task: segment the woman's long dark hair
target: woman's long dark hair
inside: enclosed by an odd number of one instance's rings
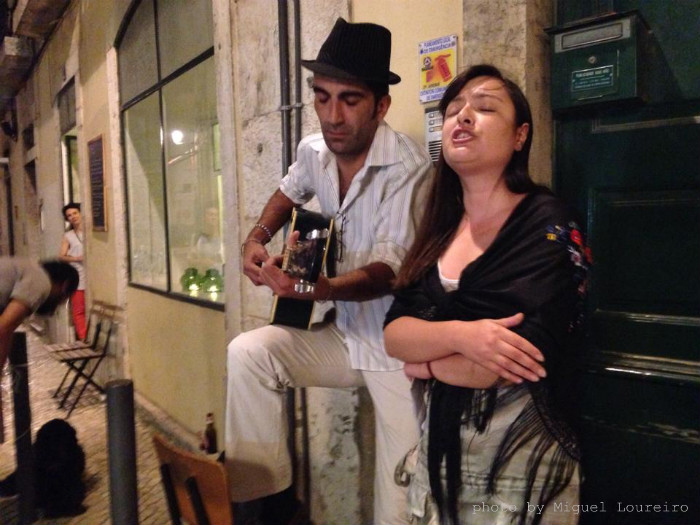
[[[415,241],[405,259],[396,281],[396,287],[401,288],[415,281],[427,272],[437,261],[448,245],[460,222],[464,212],[463,192],[459,178],[455,171],[447,164],[441,151],[436,172],[429,195],[422,221],[418,228]],[[479,64],[471,67],[456,77],[449,85],[439,105],[439,109],[444,118],[445,112],[448,105],[472,79],[483,76],[495,78],[502,82],[515,108],[515,124],[517,128],[526,122],[529,126],[529,132],[521,150],[514,153],[505,169],[505,179],[508,190],[520,194],[529,192],[537,187],[530,177],[528,169],[529,154],[532,142],[533,130],[532,116],[528,102],[520,88],[512,81],[506,78],[496,67],[486,64]]]

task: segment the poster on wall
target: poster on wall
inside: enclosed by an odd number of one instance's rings
[[[457,34],[425,41],[419,43],[420,76],[420,88],[419,97],[420,103],[427,103],[440,100],[447,87],[455,75],[457,64]]]
[[[104,161],[102,136],[101,135],[88,142],[89,174],[91,202],[92,216],[92,226],[94,231],[107,231],[105,207]]]

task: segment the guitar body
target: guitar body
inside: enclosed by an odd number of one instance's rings
[[[327,275],[333,275],[332,268],[334,260],[334,244],[333,239],[334,221],[325,217],[319,213],[299,208],[294,208],[291,217],[290,231],[300,231],[300,239],[306,239],[306,234],[315,229],[321,230],[327,228],[331,234],[326,240],[326,248],[323,254],[323,267],[327,267]],[[281,298],[275,295],[272,309],[270,323],[305,329],[309,329],[311,325],[315,302],[289,298]]]

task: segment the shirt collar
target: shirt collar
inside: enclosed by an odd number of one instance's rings
[[[398,149],[392,136],[390,126],[382,119],[377,129],[364,164],[365,168],[371,166],[388,166],[399,162]],[[335,159],[335,155],[330,151],[323,140],[321,140],[311,146],[317,151],[322,166],[327,167],[330,162]]]

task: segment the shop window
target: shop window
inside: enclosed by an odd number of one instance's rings
[[[224,258],[221,231],[221,177],[218,146],[219,142],[216,106],[216,84],[213,53],[211,6],[209,0],[144,0],[132,8],[118,43],[120,85],[129,225],[130,281],[134,285],[208,304],[223,306],[223,270]],[[133,51],[141,46],[145,49],[142,57]]]
[[[131,264],[131,282],[156,288],[164,291],[168,291],[165,253],[166,249],[166,221],[163,172],[160,133],[160,106],[157,94],[153,94],[127,109],[123,114],[128,198],[129,233]]]
[[[176,289],[187,276],[187,270],[193,268],[202,276],[209,276],[207,283],[187,283],[187,288],[219,294],[222,283],[217,282],[223,271],[223,257],[221,231],[221,173],[215,157],[219,154],[214,146],[218,141],[218,126],[216,122],[215,74],[213,60],[207,60],[163,88],[164,139],[166,164],[165,168],[167,192],[171,274],[171,288]],[[192,92],[199,95],[196,100],[191,100]]]

